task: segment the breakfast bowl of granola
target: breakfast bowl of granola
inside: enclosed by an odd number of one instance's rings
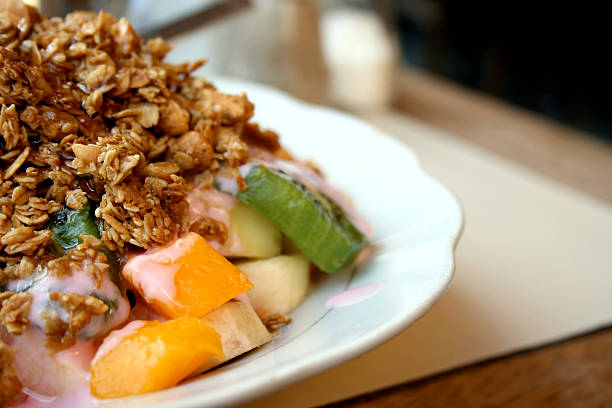
[[[443,292],[453,275],[453,249],[461,227],[461,214],[454,197],[421,170],[413,152],[355,118],[327,109],[306,105],[267,87],[229,79],[205,80],[192,74],[205,60],[170,65],[163,60],[171,47],[161,39],[142,40],[127,21],[106,13],[74,12],[62,18],[48,18],[18,1],[0,1],[0,406],[144,406],[192,407],[232,404],[269,392],[343,362],[392,337],[424,313]]]

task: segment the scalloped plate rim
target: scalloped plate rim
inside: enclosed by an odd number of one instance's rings
[[[303,359],[298,363],[276,369],[274,381],[252,379],[244,384],[231,384],[224,394],[217,392],[212,394],[196,393],[171,402],[160,402],[148,406],[163,407],[191,408],[207,406],[225,406],[241,403],[258,398],[292,384],[321,373],[333,367],[358,356],[393,338],[426,313],[447,289],[453,277],[455,267],[454,252],[463,228],[463,211],[456,197],[441,183],[426,172],[422,167],[417,155],[411,148],[368,123],[347,113],[330,108],[311,104],[296,99],[272,87],[239,79],[215,76],[212,82],[220,89],[229,84],[246,89],[247,93],[256,90],[272,95],[281,102],[292,104],[317,115],[323,115],[334,120],[350,121],[403,150],[415,161],[415,169],[430,183],[434,183],[447,195],[455,210],[454,224],[447,233],[435,239],[446,238],[445,254],[448,258],[448,268],[440,276],[434,289],[428,298],[409,313],[394,317],[377,330],[370,333],[340,350],[336,348],[318,355],[316,359]],[[170,389],[118,400],[100,401],[99,407],[109,407],[121,402],[131,404],[143,399],[143,403],[154,402],[155,396],[170,392]],[[191,383],[196,383],[201,380],[197,379]],[[201,379],[205,381],[206,376]]]

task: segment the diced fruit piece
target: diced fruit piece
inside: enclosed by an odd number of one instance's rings
[[[207,361],[196,370],[195,369],[194,374],[198,374],[216,366],[237,356],[251,350],[264,344],[271,340],[272,336],[267,330],[255,312],[250,304],[235,300],[232,300],[203,317],[202,320],[205,324],[213,328],[219,333],[223,347],[224,358],[217,357],[213,357]]]
[[[246,275],[208,244],[205,239],[195,233],[191,232],[163,247],[157,248],[131,258],[123,268],[122,274],[152,307],[162,316],[172,318],[186,315],[201,317],[238,295],[252,288],[252,283],[247,279]]]
[[[91,367],[91,391],[94,396],[100,398],[117,398],[165,389],[175,385],[212,357],[223,358],[221,340],[216,331],[195,317],[184,317],[163,322],[153,321],[147,322],[133,333],[119,340],[116,346],[102,354],[95,357]]]
[[[294,255],[283,255],[263,260],[241,262],[236,264],[247,276],[254,286],[247,294],[255,311],[260,315],[277,313],[285,315],[291,312],[304,298],[307,292],[309,284],[310,262],[306,257],[300,254]]]
[[[281,233],[269,219],[256,210],[242,203],[238,203],[230,212],[230,222],[228,238],[225,247],[224,255],[228,256],[252,258],[268,258],[281,254]]]
[[[222,224],[227,228],[227,237],[222,243],[217,239],[213,239],[208,242],[224,256],[254,258],[266,258],[280,254],[281,248],[281,234],[271,221],[260,213],[240,202],[231,195],[213,188],[208,189],[192,189],[187,198],[189,205],[189,219],[197,227],[193,231],[198,232],[198,223],[207,218]],[[204,225],[208,224],[205,220]]]
[[[270,169],[263,165],[256,165],[250,169],[245,178],[249,188],[236,194],[236,198],[259,211],[267,217],[314,263],[322,270],[329,273],[337,272],[350,263],[367,242],[363,234],[352,225],[338,205],[329,199],[308,188],[298,181],[279,171]]]
[[[66,250],[76,247],[81,241],[79,235],[91,235],[100,238],[100,232],[93,213],[93,209],[88,202],[79,210],[70,209],[66,207],[54,214],[52,217],[50,226],[53,233],[52,238],[52,242],[53,250],[59,255],[63,255]]]
[[[66,207],[52,215],[49,227],[53,234],[51,248],[58,256],[64,255],[66,251],[75,247],[82,242],[79,235],[90,235],[100,239],[101,235],[94,213],[94,208],[90,203],[86,203],[80,210],[71,209]],[[119,269],[119,263],[117,255],[102,245],[100,250],[107,258],[111,275],[116,282]]]

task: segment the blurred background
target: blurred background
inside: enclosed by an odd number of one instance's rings
[[[603,11],[592,2],[577,3],[567,2],[540,2],[475,0],[464,2],[445,0],[402,1],[393,1],[396,11],[396,24],[402,45],[403,61],[442,75],[467,86],[484,91],[529,109],[591,132],[609,140],[612,135],[610,116],[610,80],[611,64],[601,51],[601,41],[611,35],[610,25],[606,23]]]
[[[49,15],[63,15],[73,9],[106,9],[117,15],[126,15],[141,34],[147,37],[162,35],[176,44],[176,51],[170,59],[207,57],[211,60],[203,70],[204,74],[230,75],[272,84],[307,100],[360,111],[378,109],[393,101],[397,71],[406,65],[445,77],[464,86],[482,91],[555,120],[586,131],[604,140],[612,141],[612,120],[610,116],[611,66],[601,42],[612,32],[602,9],[592,2],[577,4],[570,2],[531,2],[496,0],[451,1],[447,0],[224,0],[181,0],[169,2],[162,0],[33,0]]]

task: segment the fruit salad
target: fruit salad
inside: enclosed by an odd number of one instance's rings
[[[296,158],[280,145],[278,134],[253,122],[254,106],[245,94],[231,95],[218,90],[212,83],[192,74],[205,60],[173,65],[163,61],[171,47],[160,38],[145,40],[139,37],[127,20],[104,13],[76,12],[62,18],[47,18],[22,2],[0,0],[0,406],[87,406],[99,399],[118,398],[166,389],[269,342],[290,320],[290,314],[308,294],[311,273],[336,273],[354,264],[367,247],[370,228],[345,195],[327,183],[318,167]]]

